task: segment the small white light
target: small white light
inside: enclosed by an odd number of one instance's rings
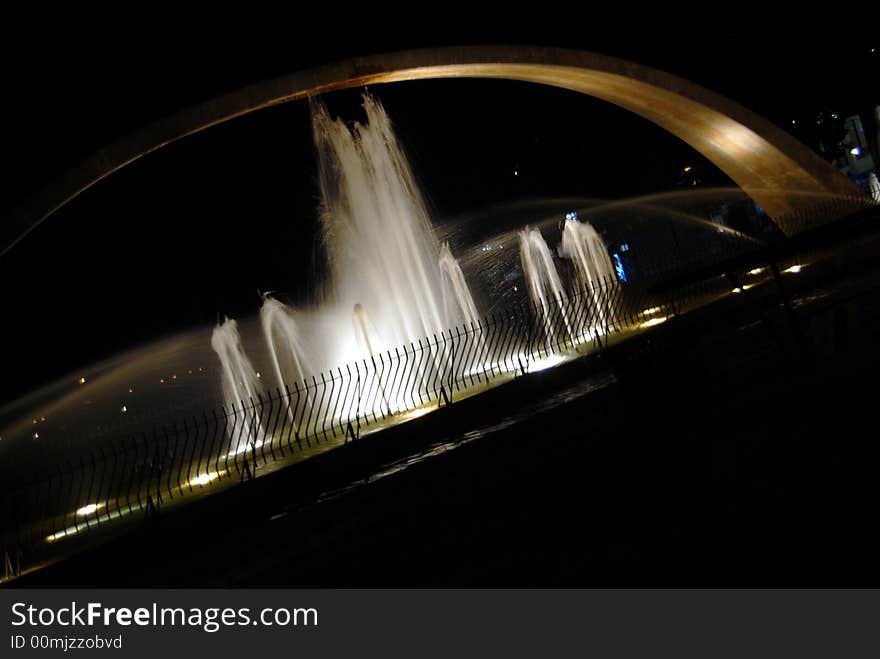
[[[666,321],[668,319],[665,317],[657,317],[644,322],[640,326],[640,328],[647,328],[658,325]]]
[[[862,154],[860,147],[856,146],[849,151],[852,156],[858,157]]]
[[[754,276],[760,274],[764,272],[765,268],[754,268],[748,272],[749,275],[753,275]]]
[[[642,312],[643,315],[651,315],[660,311],[660,308],[655,306],[644,310]]]
[[[96,512],[100,508],[105,504],[89,504],[81,508],[76,511],[76,514],[80,516],[87,516],[92,514]]]
[[[738,287],[735,287],[737,288],[732,289],[731,293],[738,294],[742,292],[742,288]]]
[[[789,273],[793,273],[795,274],[801,272],[803,266],[798,264],[799,265],[794,265],[784,271],[785,272]]]
[[[126,405],[122,405],[120,409],[120,410],[122,413],[126,413],[127,411],[127,407]]]
[[[561,355],[551,355],[545,358],[532,361],[529,366],[528,370],[530,373],[542,371],[553,367],[561,363],[565,360],[565,357]]]
[[[81,385],[86,383],[86,379],[85,377],[81,377],[80,379],[79,377],[79,384],[81,384]]]
[[[200,474],[189,482],[191,486],[193,485],[204,486],[217,479],[220,475],[216,472],[210,472],[208,473]]]

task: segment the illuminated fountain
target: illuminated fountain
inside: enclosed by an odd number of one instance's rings
[[[358,303],[366,310],[377,333],[374,350],[382,351],[422,337],[431,336],[464,320],[461,313],[444,314],[439,260],[440,246],[434,236],[426,208],[405,156],[396,139],[389,119],[380,104],[368,95],[363,95],[367,123],[349,128],[340,120],[332,120],[323,105],[314,104],[312,117],[315,143],[318,150],[324,238],[330,263],[332,284],[326,302],[337,306],[347,314]],[[363,355],[338,354],[335,364]],[[352,343],[336,337],[339,345]]]
[[[312,308],[294,309],[269,296],[264,296],[260,317],[263,335],[278,386],[282,389],[342,365],[360,362],[375,372],[387,408],[399,406],[389,398],[376,366],[386,351],[479,319],[479,314],[459,265],[446,245],[442,247],[435,237],[425,204],[384,108],[367,93],[362,97],[367,122],[349,127],[341,119],[332,119],[322,103],[312,102],[312,125],[318,160],[323,235],[330,271],[323,298]],[[223,390],[227,405],[256,394],[256,381],[248,378],[254,373],[232,320],[217,328],[212,344],[223,365]]]
[[[568,334],[571,335],[571,329],[565,308],[565,292],[560,278],[555,266],[551,252],[539,229],[526,228],[519,232],[522,268],[531,300],[536,306],[545,326],[548,340],[553,336],[554,303],[557,306]]]
[[[308,352],[301,327],[297,320],[295,310],[266,294],[260,312],[260,319],[264,337],[267,344],[279,387],[283,387],[289,383],[298,382],[315,371],[310,365]]]
[[[609,256],[603,239],[589,223],[569,220],[565,222],[562,237],[562,246],[564,254],[572,261],[575,269],[578,287],[582,289],[604,282],[610,281],[614,274],[614,266]]]
[[[263,431],[257,418],[248,415],[247,410],[258,398],[260,390],[257,373],[245,352],[236,320],[226,318],[223,323],[215,327],[211,339],[211,346],[219,357],[221,365],[221,382],[224,404],[227,410],[234,415],[236,422],[229,434],[233,443],[230,447],[230,452],[236,452],[252,443],[261,442]]]
[[[447,328],[456,324],[452,319],[462,318],[468,325],[473,326],[478,322],[480,317],[461,268],[458,262],[453,256],[447,243],[444,243],[441,248],[439,262],[442,278],[442,290],[444,317],[447,321]]]
[[[606,317],[605,306],[602,302],[598,288],[614,280],[614,266],[609,256],[603,240],[590,223],[573,220],[567,220],[564,225],[562,236],[562,252],[574,265],[576,293],[590,296],[593,308],[597,312],[600,323],[604,324]]]

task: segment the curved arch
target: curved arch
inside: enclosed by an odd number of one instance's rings
[[[590,52],[547,48],[498,46],[427,49],[364,57],[295,73],[242,88],[172,115],[105,147],[53,181],[13,211],[0,226],[0,254],[4,253],[49,215],[100,180],[137,159],[183,137],[256,110],[334,90],[399,81],[438,78],[494,78],[532,82],[563,88],[600,98],[638,114],[678,136],[720,168],[775,219],[805,210],[817,196],[858,196],[858,189],[808,148],[776,126],[729,99],[679,77],[627,61]]]

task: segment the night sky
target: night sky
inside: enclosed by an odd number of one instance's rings
[[[168,27],[177,21],[165,16],[40,21],[33,18],[7,21],[0,51],[5,101],[2,107],[3,212],[62,170],[113,139],[176,110],[252,82],[352,56],[428,46],[493,43],[570,47],[623,57],[675,73],[731,97],[815,146],[819,139],[814,126],[817,112],[865,113],[878,101],[876,44],[847,38],[821,25],[798,31],[748,25],[728,28],[712,22],[699,26],[582,25],[580,20],[521,20],[517,25],[429,20],[423,11],[410,17],[407,29],[392,28],[387,20],[365,20],[340,9],[341,18],[226,17]],[[106,180],[48,220],[0,260],[2,323],[0,404],[52,378],[131,345],[182,328],[258,309],[257,290],[278,290],[299,301],[309,296],[322,264],[316,238],[317,184],[307,105],[300,102],[263,111],[191,137],[146,158]],[[726,184],[728,179],[676,138],[622,109],[564,91],[498,81],[429,81],[372,88],[391,116],[437,220],[502,201],[548,196],[622,197],[675,188],[684,165],[696,167],[704,184]],[[330,111],[351,120],[360,118],[357,90],[328,96]]]

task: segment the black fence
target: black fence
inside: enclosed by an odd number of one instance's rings
[[[259,473],[275,469],[348,442],[361,441],[364,435],[548,366],[598,350],[677,315],[749,288],[729,275],[720,274],[663,287],[651,281],[623,283],[610,277],[569,293],[553,296],[541,304],[525,304],[332,370],[241,402],[232,409],[217,407],[145,430],[125,427],[72,456],[57,451],[58,459],[42,464],[38,470],[7,471],[0,511],[5,577],[17,576],[32,561],[45,560],[72,538],[84,539],[96,530],[120,528],[188,500],[256,477]],[[747,274],[766,279],[773,274],[756,269]],[[731,255],[751,248],[731,243]]]

